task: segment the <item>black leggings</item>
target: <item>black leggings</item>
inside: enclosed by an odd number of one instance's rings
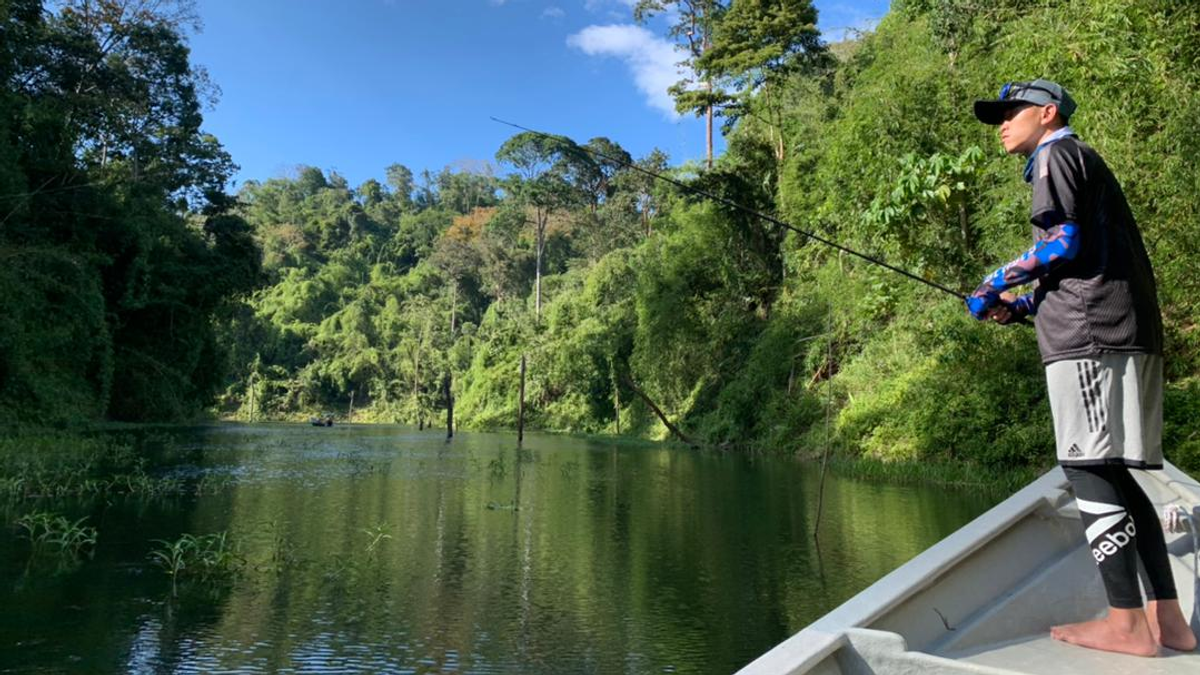
[[[1146,593],[1149,600],[1170,600],[1178,597],[1170,567],[1163,531],[1153,505],[1124,465],[1104,465],[1091,467],[1063,467],[1076,495],[1092,555],[1096,561],[1107,593],[1110,607],[1127,609],[1143,607],[1138,580],[1138,558],[1147,577]]]

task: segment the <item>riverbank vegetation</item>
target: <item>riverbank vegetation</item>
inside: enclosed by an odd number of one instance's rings
[[[208,80],[186,57],[186,14],[81,12],[121,4],[64,2],[52,13],[33,0],[16,0],[2,11],[4,100],[0,117],[0,289],[13,307],[0,330],[0,413],[24,425],[61,425],[90,419],[169,420],[208,410],[236,420],[293,419],[329,409],[356,420],[442,425],[450,403],[459,428],[508,429],[518,425],[521,363],[527,364],[524,417],[530,428],[662,438],[677,434],[707,445],[818,455],[828,448],[863,465],[955,463],[992,473],[1045,467],[1055,456],[1042,372],[1032,331],[975,323],[955,299],[630,168],[630,163],[768,214],[951,287],[966,289],[1028,245],[1028,196],[1020,159],[1003,156],[992,130],[973,120],[970,101],[992,96],[1005,81],[1050,77],[1069,87],[1081,106],[1071,125],[1107,159],[1126,190],[1155,264],[1167,332],[1166,446],[1169,459],[1200,471],[1199,287],[1190,267],[1200,250],[1200,126],[1200,7],[1164,0],[995,1],[982,8],[966,0],[898,0],[875,30],[830,47],[817,39],[808,2],[714,2],[698,19],[712,46],[689,57],[695,81],[713,85],[673,89],[682,112],[713,113],[728,146],[711,164],[674,165],[660,151],[633,158],[619,145],[620,129],[586,140],[518,133],[498,148],[480,148],[495,161],[416,172],[398,162],[358,187],[316,166],[223,192],[234,160],[200,126]],[[639,3],[642,15],[674,3]]]

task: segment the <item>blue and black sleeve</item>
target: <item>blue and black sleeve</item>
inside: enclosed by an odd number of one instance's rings
[[[999,303],[1001,293],[1043,277],[1077,257],[1081,242],[1079,226],[1072,221],[1060,224],[1052,236],[1037,243],[1018,258],[999,268],[987,276],[967,300],[968,307],[974,317],[981,320],[986,318],[988,310]],[[1027,294],[1018,298],[1009,308],[1020,316],[1036,314],[1032,294]]]

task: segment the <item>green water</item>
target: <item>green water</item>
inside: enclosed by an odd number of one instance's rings
[[[680,448],[534,435],[520,451],[510,435],[461,434],[448,444],[441,433],[382,426],[225,425],[171,430],[174,448],[154,471],[183,480],[188,491],[168,496],[10,502],[0,506],[0,673],[731,673],[986,509],[997,498],[939,488],[895,487],[827,478],[819,548],[812,544],[819,472],[816,467],[778,458],[691,451]],[[158,541],[225,530],[246,563],[227,583],[181,582],[178,587],[147,557]],[[36,555],[11,523],[34,508],[83,517],[100,530],[94,557],[72,565],[52,564]]]

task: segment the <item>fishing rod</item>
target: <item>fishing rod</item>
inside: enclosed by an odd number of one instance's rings
[[[962,300],[967,299],[965,294],[892,265],[872,256],[856,251],[809,231],[804,230],[770,215],[761,212],[705,190],[623,160],[619,158],[611,157],[593,149],[577,145],[579,149],[605,160],[662,181],[669,183],[686,191],[706,198],[796,233],[899,274]],[[531,129],[515,123],[506,121],[492,116],[491,120],[541,137],[557,141],[563,137]]]

